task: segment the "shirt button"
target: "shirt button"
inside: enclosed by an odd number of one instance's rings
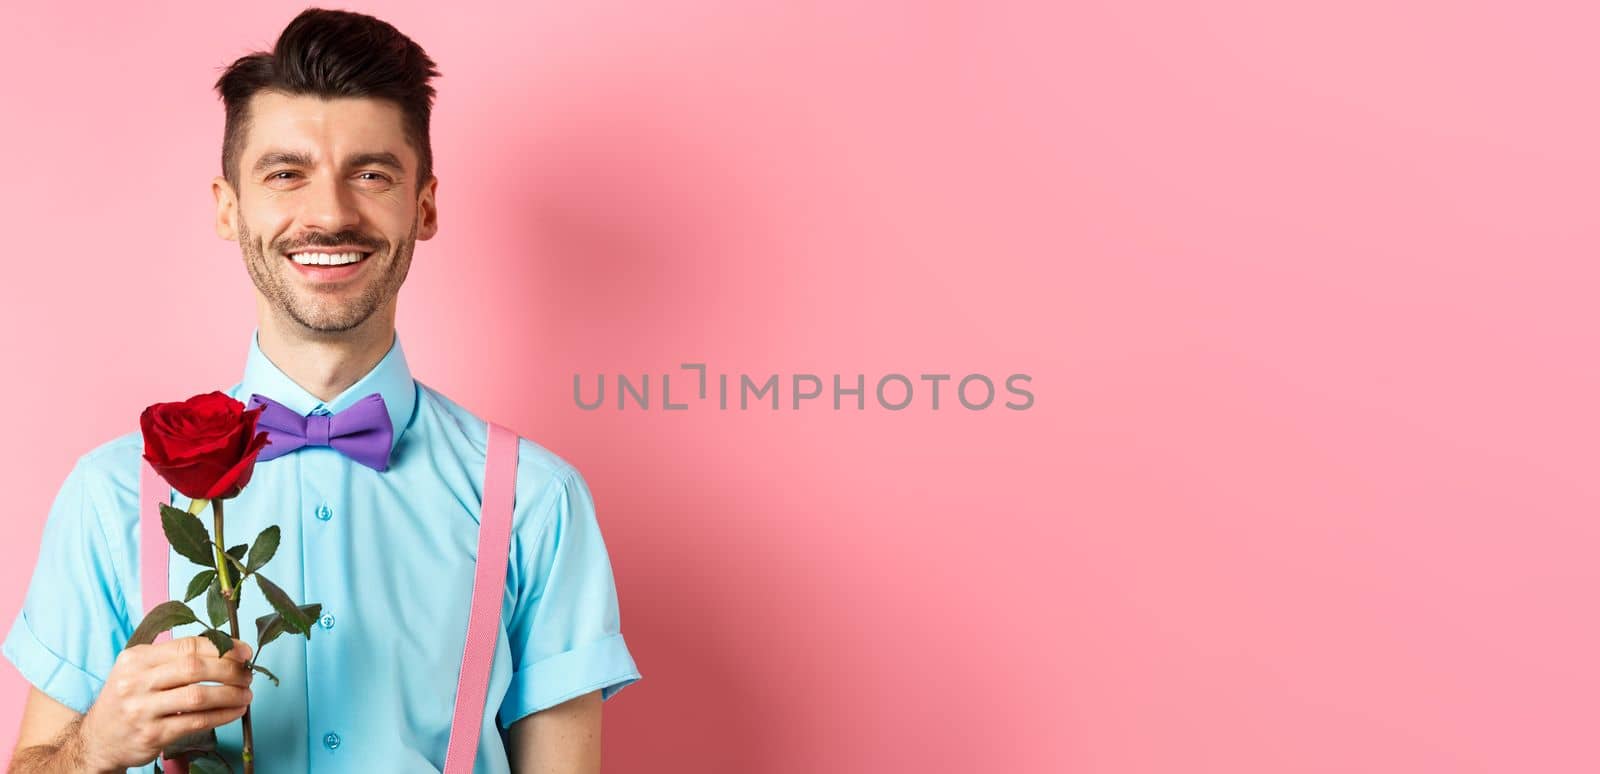
[[[316,518],[326,521],[332,518],[332,509],[327,505],[325,504],[318,507],[315,512]]]
[[[330,732],[323,737],[323,745],[329,750],[335,750],[341,745],[341,739],[336,733]]]
[[[331,629],[334,625],[334,617],[330,614],[323,614],[319,620],[319,622],[324,629]]]

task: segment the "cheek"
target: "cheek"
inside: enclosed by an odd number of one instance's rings
[[[280,239],[285,232],[285,221],[278,212],[251,210],[241,212],[241,233],[247,233],[256,244],[259,250],[264,253],[270,252],[274,241]]]
[[[364,230],[371,235],[383,239],[392,245],[397,244],[405,239],[415,220],[415,212],[408,209],[386,209],[380,213],[373,213],[372,217],[367,220]]]

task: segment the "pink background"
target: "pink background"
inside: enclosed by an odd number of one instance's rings
[[[573,460],[592,485],[619,584],[624,630],[645,679],[605,705],[604,756],[608,772],[1574,772],[1600,769],[1597,516],[1596,197],[1600,152],[1593,5],[1580,3],[1126,2],[931,2],[363,4],[417,39],[442,66],[434,128],[442,233],[420,249],[400,307],[399,329],[419,379]],[[255,311],[237,247],[214,236],[208,182],[215,173],[223,114],[210,88],[222,64],[271,41],[300,5],[187,3],[145,9],[17,4],[0,33],[5,281],[0,284],[0,343],[8,367],[0,610],[8,624],[21,602],[50,500],[77,454],[134,426],[143,405],[231,385],[240,375]],[[573,373],[662,373],[694,359],[725,373],[1032,373],[1033,410],[932,410],[580,412],[570,394]],[[0,668],[0,744],[9,752],[26,684]]]

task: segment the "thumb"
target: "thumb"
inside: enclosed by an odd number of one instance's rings
[[[253,652],[250,645],[244,641],[235,639],[233,647],[228,650],[227,656],[243,662],[248,662]]]

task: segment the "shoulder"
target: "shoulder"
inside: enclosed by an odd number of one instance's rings
[[[78,464],[95,471],[110,474],[122,473],[126,469],[136,475],[138,471],[138,463],[143,453],[143,434],[137,429],[133,430],[111,438],[91,448],[80,456]]]
[[[131,505],[137,500],[143,450],[143,436],[139,430],[135,429],[98,444],[81,455],[76,461],[68,480],[69,484],[79,487],[86,500],[108,531],[115,531],[125,522],[137,522],[137,511]]]
[[[514,530],[519,533],[537,529],[562,498],[570,496],[575,488],[582,488],[587,498],[587,485],[577,467],[558,454],[518,431],[518,445],[514,523]],[[435,439],[455,448],[456,455],[478,472],[476,480],[481,484],[481,472],[487,459],[488,420],[419,380],[418,385],[418,416],[416,422],[428,425],[442,437]]]
[[[52,532],[59,536],[68,536],[74,550],[88,551],[78,559],[93,562],[116,577],[112,593],[121,601],[123,591],[134,579],[139,516],[137,506],[143,438],[137,429],[101,442],[79,456],[61,483],[46,528],[46,541]],[[57,561],[73,561],[65,556],[55,556]]]

